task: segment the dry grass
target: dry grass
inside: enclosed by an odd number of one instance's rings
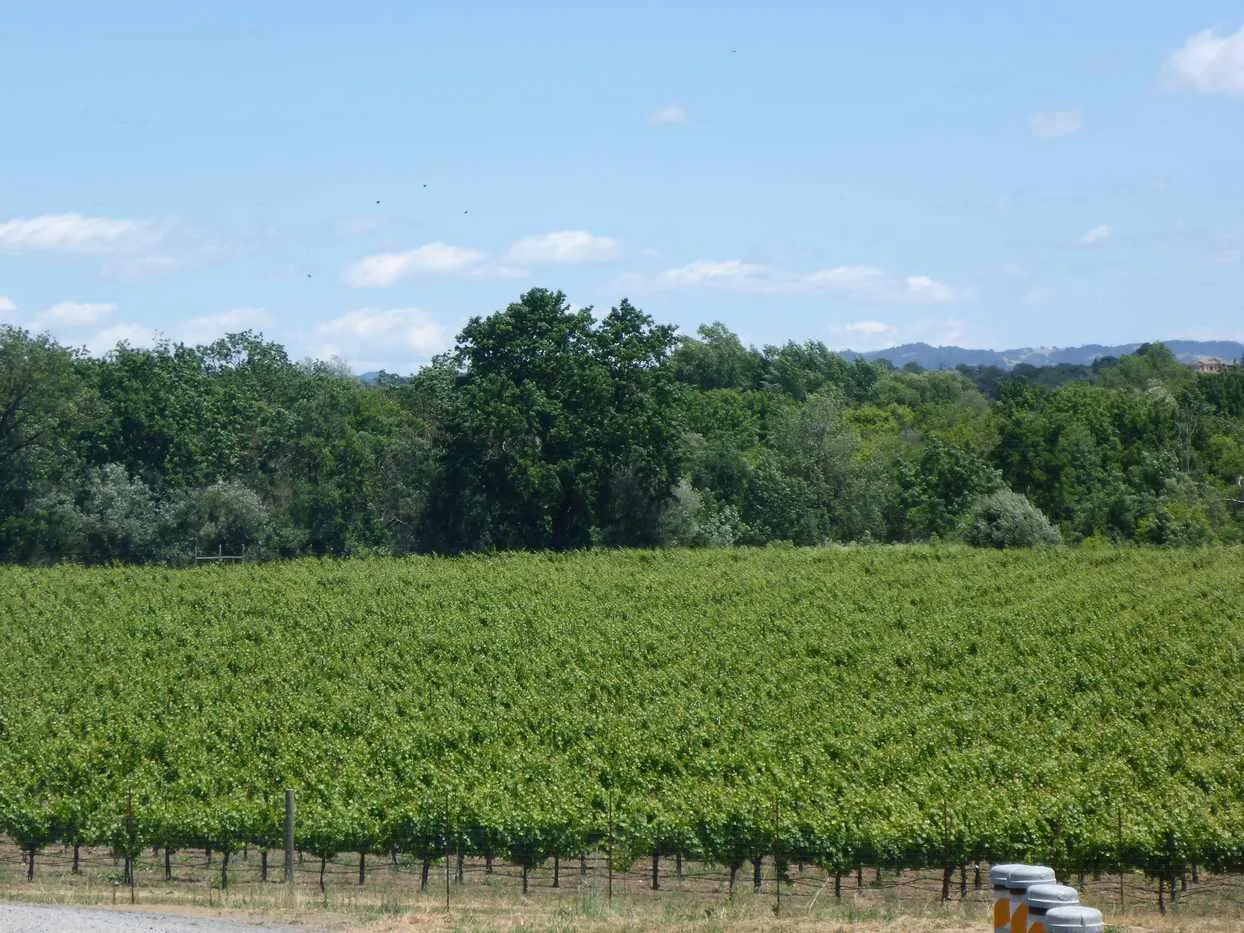
[[[531,873],[529,896],[523,897],[517,868],[500,864],[488,875],[482,862],[467,861],[462,884],[451,878],[447,912],[444,864],[432,867],[428,892],[420,893],[420,863],[370,856],[365,886],[357,885],[357,856],[342,857],[325,865],[325,891],[319,891],[319,863],[309,857],[297,867],[293,889],[276,881],[280,874],[280,853],[272,853],[270,882],[260,881],[258,853],[236,853],[231,860],[228,889],[220,889],[219,854],[209,863],[203,852],[179,853],[172,860],[174,881],[163,881],[163,859],[147,851],[137,864],[136,908],[301,925],[344,933],[396,933],[504,930],[543,931],[669,931],[743,933],[774,930],[867,933],[979,933],[989,930],[988,891],[975,891],[970,870],[962,900],[957,877],[949,904],[940,901],[940,874],[933,872],[864,872],[860,888],[854,875],[843,879],[842,900],[835,899],[832,879],[809,867],[784,886],[780,915],[768,865],[761,894],[752,893],[750,871],[740,871],[734,896],[730,897],[727,873],[714,866],[687,863],[679,879],[671,859],[662,864],[661,891],[651,891],[647,863],[615,873],[611,901],[605,862],[593,859],[581,877],[578,860],[561,864],[560,887],[553,889],[551,864]],[[1140,875],[1123,878],[1124,909],[1120,910],[1118,876],[1083,879],[1083,900],[1102,909],[1118,933],[1240,933],[1244,928],[1244,880],[1228,876],[1201,877],[1166,916],[1158,915],[1154,890]],[[26,882],[19,850],[0,842],[0,899],[131,908],[120,865],[106,851],[83,851],[81,874],[71,873],[71,852],[57,848],[39,854],[34,882]]]

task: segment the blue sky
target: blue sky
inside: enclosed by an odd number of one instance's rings
[[[607,307],[623,296],[685,331],[719,319],[756,344],[810,339],[865,350],[913,340],[999,348],[1186,337],[1244,339],[1244,12],[1237,2],[1039,4],[877,2],[869,4],[628,4],[569,10],[488,3],[308,2],[173,4],[154,0],[0,3],[0,318],[103,353],[119,339],[206,341],[229,329],[256,328],[298,356],[339,356],[357,369],[409,370],[446,347],[467,317],[496,310],[533,285],[562,288],[575,304]]]

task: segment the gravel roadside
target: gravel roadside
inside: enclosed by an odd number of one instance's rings
[[[295,933],[312,933],[312,928],[304,927],[247,924],[207,917],[195,917],[140,911],[71,907],[54,905],[0,904],[0,933]]]

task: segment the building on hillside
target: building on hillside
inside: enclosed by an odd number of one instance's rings
[[[1216,358],[1211,358],[1207,357],[1196,360],[1192,365],[1195,371],[1199,373],[1221,373],[1237,365],[1236,363]]]

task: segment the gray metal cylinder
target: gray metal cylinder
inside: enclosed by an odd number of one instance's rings
[[[1104,933],[1105,927],[1102,915],[1097,909],[1081,906],[1065,906],[1051,909],[1046,914],[1044,918],[1047,933]]]
[[[1025,895],[1028,919],[1026,933],[1049,933],[1044,923],[1047,912],[1052,909],[1065,906],[1078,905],[1079,895],[1075,888],[1064,885],[1043,883],[1030,886]]]

